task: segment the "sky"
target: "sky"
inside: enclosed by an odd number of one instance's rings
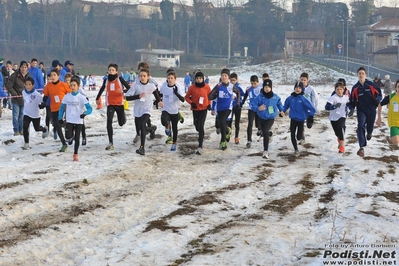
[[[310,63],[288,59],[255,66],[242,66],[234,69],[244,87],[248,86],[250,76],[268,72],[273,82],[273,89],[284,101],[293,90],[293,85],[303,70],[309,73],[311,83],[319,93],[319,107],[321,114],[316,116],[314,127],[305,130],[306,143],[299,147],[302,156],[295,158],[290,138],[288,117],[277,118],[273,126],[274,137],[269,149],[270,157],[267,161],[261,157],[263,148],[253,128],[253,148],[246,149],[247,105],[244,105],[238,145],[229,142],[227,151],[218,150],[220,136],[215,132],[214,119],[208,112],[203,156],[194,155],[197,144],[197,134],[192,123],[192,116],[187,103],[180,107],[186,121],[179,125],[178,147],[176,152],[170,151],[160,120],[160,111],[154,108],[151,119],[158,129],[154,140],[146,139],[146,156],[140,156],[134,152],[138,147],[132,144],[135,133],[132,102],[127,112],[127,122],[122,128],[114,122],[114,151],[107,151],[106,116],[105,109],[97,110],[85,118],[88,137],[87,145],[79,148],[79,162],[72,162],[72,146],[64,153],[58,152],[60,141],[51,137],[44,139],[31,128],[30,150],[22,150],[23,136],[13,136],[10,110],[6,109],[0,119],[0,265],[85,265],[89,266],[108,265],[202,265],[322,265],[323,261],[358,262],[352,255],[369,254],[361,261],[369,263],[393,262],[397,257],[399,236],[398,151],[387,144],[389,132],[386,123],[375,130],[362,158],[356,155],[358,148],[356,137],[356,115],[346,121],[346,153],[338,154],[337,143],[324,106],[332,91],[334,82],[341,77],[345,77],[349,88],[356,82],[356,77],[344,75]],[[91,105],[95,108],[95,91],[87,91]],[[219,76],[210,76],[212,86],[217,82]],[[375,258],[379,254],[388,254],[383,258]],[[164,81],[163,77],[155,79],[160,83]]]

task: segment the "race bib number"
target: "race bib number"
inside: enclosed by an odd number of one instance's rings
[[[273,114],[274,113],[274,109],[273,106],[269,106],[268,109],[269,114]]]

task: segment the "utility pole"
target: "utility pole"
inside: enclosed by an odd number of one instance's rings
[[[345,20],[343,19],[341,19],[342,25],[343,25],[342,30],[342,41],[341,43],[343,47],[342,46],[341,54],[343,57],[344,53],[344,45],[345,41],[344,36],[345,24]],[[348,48],[346,47],[345,47],[346,49]]]
[[[186,51],[188,55],[189,53],[189,26],[190,22],[188,20],[187,25],[187,46]]]
[[[346,39],[347,37],[346,42],[346,72],[348,72],[348,59],[349,43],[349,27],[350,19],[348,19],[347,22],[347,34]]]
[[[77,35],[78,31],[77,16],[77,12],[75,15],[75,47],[77,47]]]
[[[231,46],[231,22],[230,17],[229,15],[228,24],[228,55],[227,60],[228,58],[227,67],[229,67],[230,63]]]

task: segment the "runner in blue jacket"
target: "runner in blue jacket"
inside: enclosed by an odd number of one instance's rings
[[[304,95],[304,87],[302,82],[297,82],[294,86],[294,92],[285,100],[284,107],[284,113],[290,108],[289,116],[291,120],[290,123],[291,141],[295,150],[294,154],[297,158],[300,154],[297,145],[297,139],[300,143],[304,138],[303,134],[304,130],[304,125],[305,119],[312,123],[315,111],[315,109],[308,99],[306,99]]]
[[[222,69],[221,74],[221,82],[214,87],[208,97],[209,100],[217,100],[216,110],[218,116],[220,127],[221,136],[220,147],[223,151],[227,149],[227,145],[226,141],[229,141],[231,132],[231,128],[228,128],[226,120],[230,113],[232,109],[233,105],[233,93],[236,93],[236,102],[240,109],[240,92],[233,84],[229,82],[230,72],[228,69]],[[214,111],[210,114],[215,115]]]
[[[269,133],[274,122],[274,120],[278,113],[280,113],[280,116],[284,116],[283,107],[280,97],[272,91],[272,82],[269,78],[263,82],[263,87],[260,93],[254,100],[251,104],[251,109],[256,109],[260,120],[259,119],[260,124],[263,134],[263,145],[264,147],[263,158],[268,159],[269,157],[268,151],[269,141],[272,134]]]

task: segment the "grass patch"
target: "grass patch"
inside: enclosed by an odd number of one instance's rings
[[[171,230],[174,232],[179,232],[177,231],[181,228],[177,227],[169,226],[168,222],[164,219],[158,219],[160,220],[151,221],[143,232],[148,232],[154,229],[157,229],[161,231]]]
[[[186,206],[185,207],[178,209],[172,212],[163,218],[169,219],[174,218],[172,217],[187,215],[192,213],[196,211],[197,209],[192,207]]]
[[[33,172],[33,174],[40,175],[45,174],[52,173],[56,171],[58,171],[58,169],[54,168],[49,168],[49,169],[38,171]]]
[[[331,127],[326,126],[328,125],[323,124],[320,129],[320,133],[323,133],[329,129]]]
[[[316,186],[314,182],[311,181],[311,179],[312,175],[309,173],[307,173],[303,178],[296,183],[297,184],[302,186],[302,190],[306,192],[310,192]]]
[[[322,254],[321,253],[319,250],[310,250],[312,251],[308,251],[302,256],[305,257],[309,257],[313,258],[318,256]]]
[[[15,140],[11,139],[9,140],[7,140],[3,142],[5,145],[9,145],[10,144],[15,143]]]
[[[346,137],[346,144],[353,144],[357,143],[357,136],[353,135],[350,135]]]
[[[190,200],[184,200],[180,202],[179,201],[179,205],[184,205],[188,204],[189,205],[198,206],[207,205],[215,203],[219,203],[220,201],[215,194],[217,193],[221,194],[225,192],[221,191],[219,192],[206,192],[205,194],[201,195],[195,197]]]
[[[8,183],[0,184],[0,190],[3,189],[5,189],[15,187],[21,185],[21,183],[17,181],[16,182],[12,182]]]
[[[274,171],[271,169],[267,169],[263,168],[256,176],[258,178],[254,181],[257,182],[262,181],[267,179],[271,174]]]
[[[179,145],[179,150],[178,148],[179,153],[183,156],[187,156],[190,155],[195,154],[196,151],[198,147],[198,144],[188,144],[187,143]]]
[[[198,238],[194,239],[188,243],[189,247],[189,251],[186,253],[181,255],[181,258],[175,260],[171,265],[176,266],[181,265],[190,261],[194,256],[215,253],[214,245],[210,243],[205,243],[204,240],[205,237],[211,234],[215,234],[220,232],[225,229],[230,228],[236,225],[234,221],[230,220],[225,223],[221,224],[220,224],[214,228],[209,230],[206,232],[200,235]],[[230,246],[229,249],[235,248]]]
[[[380,178],[384,177],[385,172],[383,170],[379,170],[377,173],[377,177],[381,177]]]
[[[355,196],[358,198],[365,198],[371,196],[369,194],[357,193],[355,193]]]
[[[388,172],[389,173],[394,175],[395,173],[396,175],[396,167],[393,165],[388,165],[388,169],[389,167]]]
[[[55,224],[69,223],[73,222],[73,218],[81,215],[87,212],[91,212],[99,208],[105,209],[102,205],[94,203],[92,204],[86,203],[84,204],[80,204],[68,207],[68,208],[59,210],[57,213],[52,212],[43,214],[38,217],[37,216],[24,218],[22,221],[18,221],[20,224],[12,223],[13,227],[11,229],[7,229],[8,234],[0,239],[0,248],[3,248],[5,246],[10,246],[14,245],[19,242],[24,241],[35,235],[39,235],[41,230],[48,228]]]
[[[330,190],[320,196],[319,201],[321,203],[328,203],[332,201],[333,201],[333,196],[337,194],[337,191],[332,188]]]
[[[382,216],[376,211],[374,210],[371,211],[359,211],[362,213],[375,216],[378,217]]]
[[[311,197],[311,194],[307,193],[300,192],[295,194],[294,194],[287,197],[276,200],[274,200],[271,202],[262,207],[261,208],[261,209],[274,211],[280,213],[281,215],[285,215],[286,214],[297,207],[298,206],[302,204],[306,201]]]
[[[390,163],[397,163],[399,162],[398,157],[397,155],[392,155],[388,156],[376,157],[368,156],[364,157],[364,160],[375,160],[381,162]]]
[[[399,192],[388,191],[382,192],[376,195],[382,196],[386,198],[390,201],[396,203],[398,203],[399,205]]]
[[[328,215],[328,211],[326,207],[322,208],[318,208],[315,213],[314,215],[314,219],[317,221],[321,220],[322,219]]]
[[[329,170],[329,172],[328,172],[326,177],[328,178],[328,182],[327,182],[328,184],[332,183],[333,179],[340,173],[336,170]]]

